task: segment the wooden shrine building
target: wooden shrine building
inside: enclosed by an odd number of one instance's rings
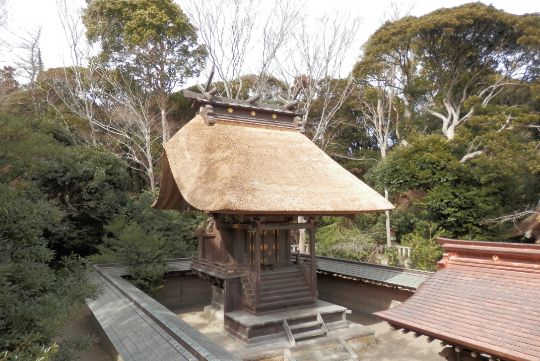
[[[154,204],[155,208],[180,210],[192,207],[208,213],[212,219],[199,234],[198,253],[191,268],[214,283],[213,305],[224,310],[225,329],[245,342],[283,332],[294,339],[291,330],[302,328],[300,322],[288,318],[286,311],[294,308],[296,314],[306,314],[306,326],[317,322],[309,320],[308,316],[323,322],[343,321],[346,308],[317,301],[317,285],[315,255],[315,227],[320,216],[351,216],[363,212],[383,211],[394,208],[387,200],[342,167],[322,151],[301,132],[301,112],[293,109],[293,104],[280,106],[258,103],[256,96],[246,100],[236,100],[215,96],[209,92],[197,93],[185,91],[184,95],[192,100],[199,109],[198,114],[175,134],[166,144],[162,162],[162,176],[159,196]],[[309,257],[291,257],[292,233],[300,229],[306,229],[309,236]],[[299,216],[303,216],[308,221],[299,223]],[[314,331],[308,331],[304,336],[315,335]],[[287,320],[291,323],[289,330]]]

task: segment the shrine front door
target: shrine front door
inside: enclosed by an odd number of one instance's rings
[[[290,231],[286,230],[266,230],[261,232],[260,255],[260,261],[262,269],[272,269],[277,266],[285,265],[290,263]],[[248,247],[249,247],[249,256],[252,266],[254,263],[255,257],[254,253],[255,249],[255,242],[254,237],[251,237]]]

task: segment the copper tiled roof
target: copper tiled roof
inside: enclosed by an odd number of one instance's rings
[[[461,241],[438,239],[445,252],[437,272],[419,287],[414,295],[404,303],[377,315],[395,327],[423,334],[476,353],[483,353],[505,360],[540,360],[540,245]]]

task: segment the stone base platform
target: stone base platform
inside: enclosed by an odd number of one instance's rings
[[[265,314],[257,315],[242,310],[225,313],[224,318],[224,327],[227,332],[244,343],[255,344],[262,342],[285,341],[293,346],[298,342],[327,336],[334,330],[349,327],[345,315],[350,312],[347,308],[323,301],[318,300],[312,305],[300,308],[273,312]]]
[[[270,343],[262,343],[248,344],[244,351],[235,353],[239,358],[245,361],[356,361],[359,359],[358,354],[364,351],[367,347],[376,343],[373,329],[352,322],[348,322],[346,327],[335,329],[331,331],[326,337],[317,338],[301,342],[293,346],[284,339]]]

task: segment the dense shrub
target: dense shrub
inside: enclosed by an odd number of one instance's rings
[[[386,187],[391,191],[391,198],[397,205],[397,209],[392,212],[392,226],[396,233],[398,240],[413,231],[419,222],[431,222],[446,231],[445,236],[492,240],[501,238],[501,229],[483,221],[535,204],[540,193],[540,174],[536,166],[540,161],[540,157],[537,151],[533,150],[534,143],[520,143],[510,134],[501,135],[497,132],[483,138],[483,154],[466,162],[460,162],[461,157],[465,154],[471,141],[465,128],[456,141],[450,142],[438,135],[419,135],[412,137],[409,145],[396,147],[389,155],[387,159],[371,169],[366,178],[380,190]],[[401,197],[409,198],[409,202],[402,202]]]
[[[376,241],[377,237],[373,234],[367,233],[365,229],[360,228],[355,222],[345,218],[341,218],[325,217],[321,223],[316,235],[317,254],[332,257],[356,260],[367,262],[376,262],[380,247]]]
[[[30,360],[35,359],[53,344],[52,340],[72,314],[73,310],[87,298],[95,294],[96,289],[88,284],[88,266],[75,257],[64,257],[55,261],[54,253],[48,246],[48,237],[62,222],[64,215],[61,209],[40,193],[38,188],[30,184],[18,185],[22,190],[5,184],[0,184],[0,333],[0,351],[5,352],[0,358],[8,360]]]
[[[64,216],[58,227],[50,230],[48,247],[55,251],[57,256],[75,254],[85,256],[94,253],[104,234],[104,227],[127,201],[130,188],[130,178],[126,168],[114,155],[86,146],[68,146],[58,141],[50,133],[54,128],[26,118],[21,118],[0,114],[0,125],[2,132],[0,144],[0,181],[11,183],[31,182],[53,203],[63,212]]]
[[[411,260],[413,268],[428,271],[435,271],[437,268],[437,262],[442,256],[443,252],[441,246],[436,242],[436,238],[445,232],[435,224],[426,222],[420,222],[412,233],[408,234],[403,237],[402,243],[407,246],[411,247]]]
[[[151,205],[156,196],[150,192],[144,192],[131,198],[127,204],[121,211],[106,227],[108,233],[99,249],[100,253],[93,258],[96,262],[117,262],[126,263],[131,271],[131,277],[136,285],[147,290],[158,285],[166,269],[165,262],[166,258],[191,256],[196,248],[196,241],[193,230],[208,217],[199,212],[180,213],[173,211],[152,210]]]

